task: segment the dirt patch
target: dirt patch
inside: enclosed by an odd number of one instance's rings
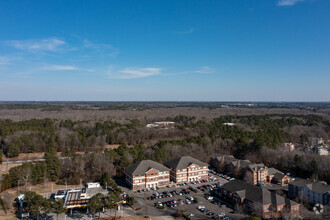
[[[3,220],[16,220],[18,219],[15,214],[14,211],[15,210],[13,210],[9,212],[8,211],[6,215],[3,210],[0,210],[0,219]]]
[[[0,175],[7,174],[9,169],[17,166],[19,166],[22,164],[8,164],[4,162],[3,164],[0,164]]]
[[[65,185],[58,185],[54,183],[56,182],[47,182],[46,184],[30,185],[29,184],[26,188],[26,190],[35,192],[38,194],[54,193],[58,191],[57,190],[61,189],[65,189],[66,187]],[[20,192],[25,190],[25,187],[26,186],[20,186],[18,189],[17,187],[6,190],[8,192],[12,194],[16,197],[17,197],[17,190]],[[82,187],[82,185],[67,185],[67,188],[73,188]]]
[[[124,220],[156,220],[156,218],[148,216],[127,216],[123,217],[112,217],[100,218],[100,220],[116,220],[114,219],[119,220],[117,219]]]

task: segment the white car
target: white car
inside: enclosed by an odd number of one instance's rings
[[[196,208],[200,210],[201,209],[205,209],[205,206],[200,205]]]
[[[208,200],[213,200],[213,197],[212,196],[208,196],[207,199]]]

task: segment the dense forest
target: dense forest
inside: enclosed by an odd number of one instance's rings
[[[284,142],[293,142],[302,146],[310,145],[314,137],[320,137],[328,141],[330,130],[330,122],[327,118],[317,114],[282,114],[272,113],[268,114],[227,115],[211,118],[204,118],[199,115],[180,115],[159,117],[160,120],[174,121],[176,126],[168,128],[146,128],[147,119],[143,120],[132,117],[119,120],[75,120],[50,118],[23,120],[14,121],[9,119],[0,119],[0,143],[3,154],[8,158],[17,157],[21,153],[45,152],[45,161],[34,164],[28,163],[10,169],[8,174],[3,177],[2,190],[16,186],[20,182],[26,184],[35,184],[47,181],[55,181],[60,184],[64,183],[73,184],[90,181],[100,180],[105,172],[111,176],[121,177],[125,168],[132,163],[145,159],[152,159],[161,162],[183,155],[189,155],[204,161],[209,161],[214,154],[233,154],[236,158],[249,159],[254,162],[262,162],[269,166],[275,167],[285,172],[289,171],[300,177],[320,179],[330,182],[329,161],[326,157],[322,157],[315,154],[294,151],[290,152],[283,151],[282,147]],[[109,149],[105,147],[112,144],[120,144],[117,149]],[[57,157],[55,152],[61,152],[61,156]],[[232,122],[233,126],[225,125]]]

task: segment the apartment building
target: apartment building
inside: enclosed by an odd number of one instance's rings
[[[260,184],[266,184],[268,183],[267,179],[268,173],[268,169],[264,164],[260,163],[261,164],[254,164],[248,165],[246,169],[245,174],[244,180],[251,184],[256,185],[259,183]]]
[[[247,160],[243,160],[237,159],[231,155],[220,155],[212,158],[212,164],[219,172],[223,172],[227,174],[235,177],[239,179],[243,179],[249,183],[254,185],[261,184],[269,184],[273,180],[274,183],[278,183],[282,185],[286,185],[290,180],[290,178],[274,168],[269,168],[262,163],[258,164],[254,164]]]
[[[133,189],[134,190],[157,187],[162,187],[167,186],[170,182],[170,169],[154,161],[150,160],[144,160],[133,164],[125,169],[125,180],[129,187]]]
[[[237,208],[241,208],[247,212],[261,217],[266,219],[273,218],[294,217],[298,217],[300,210],[300,205],[293,201],[278,195],[268,190],[263,187],[258,187],[240,180],[233,180],[223,185],[218,193],[221,197],[231,204]]]
[[[189,182],[199,180],[203,180],[208,178],[208,164],[200,161],[196,159],[189,156],[182,156],[184,157],[177,158],[166,162],[165,165],[171,169],[170,172],[171,181],[178,183]]]
[[[302,179],[300,179],[289,183],[288,188],[288,193],[290,197],[294,198],[298,198],[302,201],[308,202],[314,205],[317,203],[319,203],[323,205],[330,205],[330,186],[325,183],[321,182],[315,182],[308,180]]]

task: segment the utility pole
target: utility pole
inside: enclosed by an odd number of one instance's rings
[[[65,181],[66,191],[67,189],[67,181]]]
[[[1,194],[2,181],[2,175],[0,178],[0,192]]]
[[[20,180],[18,180],[18,184],[17,193],[17,197],[19,194],[19,188]]]
[[[7,152],[7,173],[8,171],[8,164],[9,160],[8,162],[9,155],[9,152]]]

